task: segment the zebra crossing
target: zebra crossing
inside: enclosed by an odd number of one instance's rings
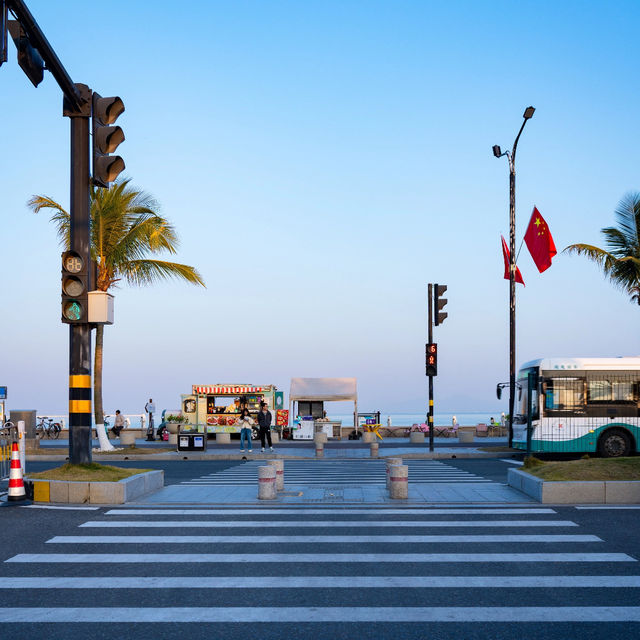
[[[639,624],[640,568],[634,556],[609,548],[604,540],[553,508],[540,506],[406,507],[194,507],[116,507],[89,513],[69,535],[51,535],[36,552],[12,555],[2,565],[3,602],[0,606],[0,623],[28,625],[106,624],[128,623],[126,638],[150,637],[189,638],[193,623],[217,624],[217,638],[233,625],[260,623],[270,625],[269,637],[292,638],[292,622],[299,637],[358,637],[365,628],[380,638],[418,638],[423,631],[410,625],[420,621],[463,626],[455,631],[464,637],[464,626],[477,622],[509,623],[501,637],[499,626],[491,626],[491,638],[525,637],[514,625],[571,623],[575,637],[580,637],[580,623]],[[180,624],[179,632],[169,627],[148,627],[149,623]],[[45,590],[55,590],[56,599],[42,600]],[[19,631],[15,637],[37,637]]]
[[[287,484],[292,485],[319,486],[382,485],[386,483],[385,462],[381,460],[367,461],[287,461],[285,467],[285,476]],[[489,484],[493,481],[467,471],[436,460],[406,460],[402,463],[409,466],[409,483],[475,483]],[[255,485],[257,480],[258,467],[264,465],[264,461],[252,460],[243,464],[183,481],[179,484],[191,486],[238,486]]]

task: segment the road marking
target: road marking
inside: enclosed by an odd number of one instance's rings
[[[124,554],[109,553],[83,554],[60,553],[58,554],[19,554],[4,561],[12,563],[107,563],[130,563],[134,564],[165,563],[242,563],[250,564],[263,563],[334,563],[348,564],[356,562],[361,563],[399,562],[414,563],[442,563],[529,562],[533,563],[548,562],[638,562],[635,558],[623,553],[481,553],[397,554],[372,553],[364,554],[338,554],[334,553],[318,554],[266,554],[262,553],[246,554],[212,554],[202,553],[142,554],[138,553]]]
[[[456,527],[574,527],[579,525],[571,521],[521,520],[504,520],[454,521],[450,520],[436,521],[401,521],[397,520],[369,521],[325,520],[321,521],[307,520],[303,521],[295,520],[271,521],[245,521],[239,520],[234,522],[222,521],[190,521],[170,520],[148,521],[124,520],[112,521],[88,521],[78,526],[82,528],[171,528],[175,527],[194,528],[283,528],[298,527],[310,528],[355,528],[388,527],[396,528],[407,527],[429,528]]]
[[[296,514],[305,515],[323,514],[348,515],[374,514],[395,515],[411,514],[430,515],[457,515],[498,514],[502,515],[511,514],[517,515],[530,514],[553,514],[557,513],[554,509],[546,508],[511,508],[497,507],[463,508],[411,508],[399,509],[389,508],[363,509],[338,508],[334,507],[321,508],[258,508],[236,509],[212,508],[208,509],[196,508],[186,509],[182,507],[157,509],[153,507],[130,509],[125,508],[108,510],[105,515],[241,515],[245,514],[250,515]]]
[[[350,543],[432,543],[436,544],[469,543],[571,543],[602,542],[601,538],[594,535],[524,535],[514,534],[510,535],[392,535],[369,536],[310,535],[232,536],[178,535],[172,536],[162,535],[154,536],[148,535],[130,536],[108,535],[84,536],[56,536],[46,541],[47,544],[196,544],[200,543],[213,544],[235,543],[272,544],[282,544]]]
[[[516,460],[510,459],[500,459],[498,460],[506,463],[513,464],[518,466],[522,466],[524,463],[524,462]]]
[[[37,509],[72,510],[90,510],[94,511],[99,509],[101,507],[76,506],[63,506],[43,505],[39,505],[34,504],[30,505],[25,505],[21,508],[33,509]]]
[[[341,607],[109,607],[94,608],[84,607],[46,608],[33,607],[0,609],[0,622],[19,622],[34,623],[53,622],[76,623],[93,623],[97,622],[120,623],[175,622],[180,624],[210,622],[217,623],[312,623],[341,622],[346,623],[369,622],[523,622],[640,622],[640,607],[547,607],[361,607],[345,606]]]
[[[621,506],[611,505],[612,506],[606,505],[600,506],[575,506],[576,509],[581,510],[636,510],[640,509],[640,505],[636,506],[630,505]]]
[[[216,577],[201,576],[163,577],[4,577],[1,584],[4,589],[199,589],[212,589],[301,588],[449,588],[593,588],[640,588],[640,576],[564,576],[338,576],[320,576]]]

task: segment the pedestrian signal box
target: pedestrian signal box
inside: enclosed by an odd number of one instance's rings
[[[437,375],[437,343],[426,343],[426,375],[430,377]]]

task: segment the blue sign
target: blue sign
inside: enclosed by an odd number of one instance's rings
[[[7,387],[5,386],[0,386],[0,400],[4,400],[7,399]]]

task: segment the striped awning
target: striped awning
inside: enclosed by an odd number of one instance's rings
[[[265,387],[261,386],[239,385],[222,385],[204,386],[192,385],[192,394],[223,395],[238,395],[256,393],[260,393],[265,391]]]

